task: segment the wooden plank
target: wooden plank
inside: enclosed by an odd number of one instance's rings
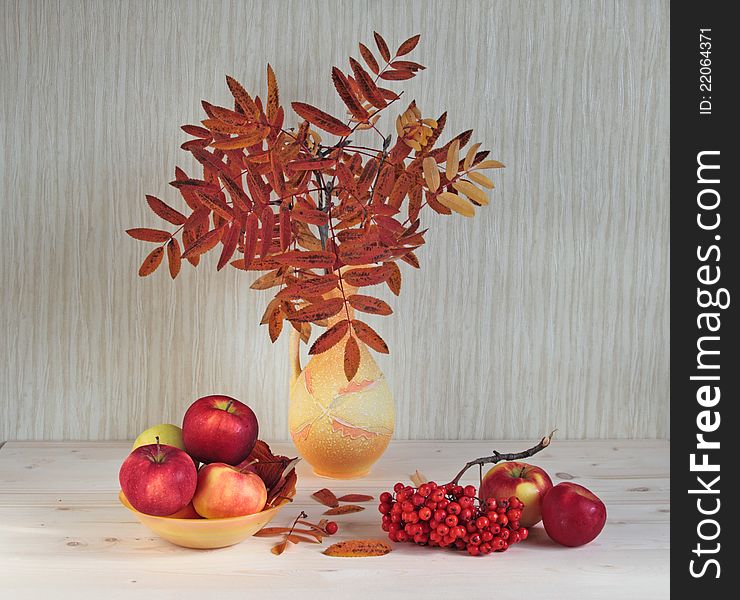
[[[82,443],[9,442],[0,452],[0,470],[4,484],[0,492],[0,586],[11,598],[75,598],[99,595],[117,599],[137,595],[156,598],[249,597],[328,599],[352,589],[351,598],[394,597],[400,590],[420,594],[445,590],[468,597],[521,598],[523,594],[558,600],[582,597],[586,588],[591,598],[668,597],[669,501],[668,444],[662,441],[556,442],[534,461],[553,473],[569,474],[598,493],[608,506],[609,518],[604,531],[591,545],[569,550],[551,543],[541,526],[533,528],[530,539],[505,554],[478,559],[452,552],[395,544],[391,555],[370,559],[332,559],[321,554],[323,545],[300,544],[278,558],[269,553],[271,539],[253,538],[231,548],[209,551],[184,550],[151,535],[116,500],[118,466],[130,447],[130,442]],[[295,503],[285,508],[273,524],[288,524],[301,509],[317,520],[325,508],[309,498],[312,492],[326,485],[336,492],[366,492],[375,495],[415,469],[448,478],[467,460],[495,448],[503,451],[521,449],[522,442],[394,442],[368,478],[356,481],[331,481],[315,477],[304,463],[300,467],[298,494]],[[365,511],[336,518],[341,528],[333,540],[383,536],[374,502]],[[292,453],[289,444],[273,444],[280,452]]]

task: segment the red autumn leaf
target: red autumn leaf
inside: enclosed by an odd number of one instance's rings
[[[317,209],[306,209],[299,205],[298,207],[294,208],[291,215],[294,220],[313,225],[326,225],[328,222],[328,215],[327,213]]]
[[[396,52],[396,56],[402,56],[409,53],[415,48],[418,43],[420,38],[420,34],[418,34],[408,39],[401,44]]]
[[[332,68],[332,80],[337,93],[352,115],[361,121],[365,121],[369,118],[369,114],[360,101],[354,94],[350,87],[347,79],[343,72],[336,67]]]
[[[126,233],[136,240],[158,243],[166,242],[171,238],[171,234],[166,231],[147,228],[135,228],[126,230]]]
[[[285,315],[278,307],[278,310],[273,311],[270,316],[268,320],[268,330],[270,339],[274,343],[278,338],[282,330]]]
[[[259,117],[259,112],[252,98],[241,85],[238,81],[229,76],[226,76],[227,84],[234,98],[245,114],[245,115],[253,120],[257,120]]]
[[[349,296],[348,300],[351,306],[357,310],[371,314],[381,315],[386,316],[392,314],[392,308],[387,303],[380,299],[371,296],[355,294]]]
[[[387,354],[389,353],[388,347],[384,340],[370,326],[363,322],[355,319],[352,319],[352,327],[357,337],[371,348],[380,353]]]
[[[184,229],[183,234],[183,246],[187,248],[194,243],[198,236],[195,229]],[[200,261],[200,256],[198,255],[183,257],[195,267],[197,267]]]
[[[379,72],[379,66],[372,52],[364,44],[360,43],[359,46],[360,54],[366,63],[373,73],[378,74]]]
[[[201,149],[207,147],[210,143],[210,141],[206,139],[196,139],[192,140],[189,140],[181,144],[180,148],[187,151],[191,151],[196,148]]]
[[[375,498],[373,496],[364,494],[347,494],[340,497],[339,501],[343,502],[354,503],[362,503],[371,501]]]
[[[393,271],[389,264],[385,264],[375,267],[368,267],[356,268],[343,273],[342,278],[350,285],[357,287],[361,287],[375,285],[386,281],[391,275]]]
[[[326,506],[331,507],[336,507],[340,505],[336,496],[332,491],[327,488],[323,488],[311,494],[311,497],[320,503]]]
[[[322,320],[333,316],[340,312],[344,307],[344,300],[341,298],[331,298],[317,303],[312,304],[304,308],[299,310],[294,314],[290,316],[290,320],[296,322],[313,322]]]
[[[237,223],[233,223],[223,238],[223,248],[217,266],[217,271],[219,271],[228,264],[236,249],[241,231],[241,226]]]
[[[230,150],[248,148],[263,141],[269,131],[267,128],[258,128],[255,131],[224,140],[220,140],[212,143],[212,146],[217,149],[224,150]]]
[[[390,194],[389,193],[388,205],[394,208],[398,209],[406,195],[413,182],[417,180],[417,175],[409,173],[408,171],[404,171],[396,180]]]
[[[244,212],[249,212],[253,205],[251,201],[243,189],[242,186],[235,181],[225,173],[221,173],[220,177],[229,193],[235,205]]]
[[[167,249],[168,265],[171,278],[175,279],[181,268],[181,252],[180,245],[177,239],[173,237],[167,244]]]
[[[279,108],[279,90],[276,78],[272,67],[268,63],[267,68],[268,95],[266,111],[269,123],[274,122]]]
[[[427,69],[422,65],[415,62],[402,60],[398,60],[390,63],[393,68],[397,69],[414,71],[423,70]]]
[[[258,235],[258,216],[254,213],[250,213],[247,217],[245,227],[244,254],[245,267],[249,267],[254,259],[256,254]]]
[[[327,515],[341,515],[364,511],[365,507],[354,505],[348,504],[328,509],[322,514]]]
[[[302,251],[296,250],[287,252],[275,257],[281,263],[297,267],[320,268],[331,268],[334,264],[336,257],[332,252],[322,251]]]
[[[262,212],[261,219],[262,225],[260,229],[260,257],[265,258],[269,253],[272,242],[275,220],[275,216],[270,206],[266,206]]]
[[[371,76],[367,73],[359,62],[350,57],[350,64],[352,68],[355,79],[362,93],[369,102],[376,108],[383,108],[387,106],[387,102],[384,98]]]
[[[420,269],[420,264],[418,258],[414,252],[409,252],[400,256],[399,258],[416,269]]]
[[[343,363],[344,367],[344,371],[347,381],[351,381],[357,372],[361,359],[359,347],[354,336],[349,336],[345,344],[344,353],[344,359]],[[341,514],[339,513],[324,513],[327,514]]]
[[[382,58],[387,62],[389,62],[391,58],[390,52],[387,44],[383,37],[377,32],[373,32],[374,38],[379,52]]]
[[[210,250],[218,244],[224,231],[224,227],[220,227],[207,232],[198,238],[187,248],[183,254],[184,259],[196,255],[200,255]]]
[[[218,173],[223,171],[226,169],[226,165],[218,158],[214,154],[203,149],[192,149],[191,153],[201,165],[207,168],[211,168]]]
[[[380,74],[380,78],[387,80],[406,80],[414,77],[415,73],[413,71],[405,70],[389,70]]]
[[[206,139],[210,140],[212,137],[211,133],[208,129],[201,127],[193,125],[184,125],[180,128],[187,134],[192,135],[199,138]]]
[[[365,245],[352,245],[342,244],[339,248],[339,257],[341,261],[348,265],[362,265],[376,262],[380,262],[384,259],[389,257],[391,253],[389,249],[383,246],[373,244]]]
[[[157,269],[161,263],[164,255],[164,248],[160,246],[151,251],[144,260],[139,270],[139,276],[144,277],[149,275]]]
[[[328,350],[337,344],[345,335],[349,327],[349,320],[343,319],[330,328],[315,340],[309,351],[310,355],[320,354]]]
[[[292,240],[291,221],[290,209],[287,204],[281,206],[279,215],[280,215],[279,227],[280,235],[280,242],[281,250],[285,251],[290,245]]]
[[[322,158],[318,159],[296,160],[287,164],[288,167],[294,171],[306,171],[321,170],[327,167],[333,167],[336,163],[336,159],[330,158]]]
[[[282,267],[280,269],[276,269],[264,274],[257,279],[250,285],[250,289],[259,290],[263,290],[282,285],[285,283],[284,270]]]
[[[227,220],[232,220],[234,217],[233,209],[218,195],[211,195],[198,190],[196,193],[199,199],[203,205],[220,216]]]
[[[333,272],[325,275],[306,280],[301,280],[291,284],[286,287],[279,292],[276,297],[283,299],[310,298],[326,293],[337,287],[338,282],[338,278]]]
[[[307,104],[299,102],[293,102],[291,105],[294,111],[301,117],[323,130],[338,136],[347,136],[351,134],[352,130],[346,125],[336,118],[324,112],[317,108]]]

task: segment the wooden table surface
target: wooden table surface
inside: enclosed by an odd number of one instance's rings
[[[128,442],[7,442],[0,450],[0,595],[4,598],[139,598],[163,600],[170,598],[290,598],[294,600],[346,598],[393,598],[430,592],[440,597],[515,599],[669,598],[669,443],[664,441],[557,441],[530,461],[547,469],[555,483],[568,479],[589,487],[605,501],[609,516],[603,533],[591,544],[571,550],[552,543],[540,525],[533,529],[529,539],[504,553],[475,558],[453,551],[394,544],[394,551],[382,557],[356,559],[327,557],[320,552],[328,543],[291,546],[281,557],[270,554],[271,538],[251,538],[239,545],[225,549],[201,551],[180,548],[154,537],[117,501],[117,471],[130,446]],[[296,501],[281,512],[271,525],[287,525],[301,509],[318,521],[323,508],[309,497],[311,493],[326,485],[336,493],[368,493],[376,496],[418,468],[432,480],[449,480],[467,460],[499,451],[517,451],[532,444],[525,442],[394,442],[367,478],[353,481],[336,481],[316,478],[305,463],[300,464]],[[384,536],[375,503],[370,503],[365,511],[336,518],[341,530],[331,540]],[[273,449],[293,456],[291,443],[274,443]],[[470,471],[470,481],[476,484],[477,472]]]

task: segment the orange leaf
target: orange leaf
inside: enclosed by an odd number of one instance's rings
[[[224,140],[220,140],[212,143],[211,145],[215,148],[222,150],[230,150],[247,148],[263,141],[266,135],[269,130],[266,128],[259,128],[254,131],[249,133]]]
[[[269,123],[273,123],[277,114],[279,106],[279,90],[276,78],[272,68],[268,63],[267,68],[268,91],[267,108],[267,115]]]
[[[369,114],[351,90],[347,79],[343,72],[336,67],[332,67],[332,79],[335,89],[342,100],[349,110],[351,114],[361,121],[365,121],[369,118]]]
[[[307,104],[299,102],[293,102],[291,105],[294,111],[301,117],[323,130],[338,136],[347,136],[351,134],[352,130],[346,125],[336,118],[324,112],[317,108]]]
[[[355,78],[360,89],[367,100],[376,108],[384,108],[388,102],[384,99],[382,94],[370,75],[364,69],[359,62],[350,57],[350,62]]]
[[[381,283],[387,280],[392,275],[392,269],[386,264],[376,267],[372,267],[356,268],[346,272],[342,276],[343,280],[349,284],[356,287],[360,287],[373,285]]]
[[[294,219],[301,222],[314,225],[326,225],[328,222],[328,214],[318,209],[307,209],[299,205],[293,209],[291,216]]]
[[[360,503],[372,501],[374,498],[373,496],[364,494],[347,494],[340,497],[339,501],[343,502],[356,503]]]
[[[234,218],[233,209],[218,195],[211,195],[196,189],[196,194],[202,204],[209,209],[225,219],[230,220]]]
[[[255,258],[257,246],[258,232],[258,218],[256,214],[252,212],[247,217],[245,227],[244,254],[244,259],[245,267],[248,268]]]
[[[290,316],[290,320],[294,322],[313,322],[328,318],[335,315],[341,311],[344,306],[344,300],[341,298],[331,298],[327,300],[312,304],[298,311],[294,314]]]
[[[281,555],[285,550],[287,546],[288,542],[287,537],[286,539],[272,547],[271,552],[276,555]]]
[[[402,56],[409,53],[415,48],[418,43],[420,38],[420,34],[418,34],[408,39],[401,44],[396,52],[396,56]]]
[[[288,533],[292,529],[289,527],[265,527],[256,533],[255,532],[254,537],[271,537]]]
[[[323,514],[328,516],[349,514],[359,512],[365,510],[365,507],[351,504],[339,506],[331,508],[324,512]]]
[[[139,276],[144,277],[149,275],[157,269],[161,263],[164,255],[164,248],[160,246],[151,251],[144,260],[139,270]]]
[[[371,70],[371,71],[377,75],[379,72],[379,66],[374,56],[370,50],[364,44],[360,43],[359,46],[360,53],[363,59]]]
[[[275,257],[280,263],[297,267],[320,268],[330,268],[334,265],[336,258],[334,253],[326,251],[304,251],[296,250],[283,253]]]
[[[339,503],[337,498],[334,493],[330,490],[326,488],[322,488],[316,492],[311,495],[311,497],[328,507],[338,507]]]
[[[295,171],[321,170],[326,167],[333,167],[336,163],[336,159],[328,158],[321,158],[319,159],[297,160],[285,165]]]
[[[348,540],[335,543],[324,550],[323,554],[334,557],[368,557],[385,555],[392,551],[391,546],[383,541],[375,540]]]
[[[226,76],[227,84],[238,105],[239,105],[247,116],[253,120],[257,120],[259,116],[259,112],[252,98],[241,85],[236,80],[229,76]]]
[[[260,257],[264,258],[268,255],[272,242],[275,220],[275,216],[270,205],[268,205],[263,209],[261,217],[262,225],[260,231]]]
[[[389,49],[387,44],[382,36],[378,32],[373,32],[374,37],[377,47],[382,58],[387,62],[389,62],[391,57]]]
[[[352,320],[352,327],[358,338],[370,347],[379,353],[388,354],[389,352],[388,347],[384,340],[370,326],[363,322],[358,320]]]
[[[290,210],[287,204],[283,204],[280,209],[279,216],[280,214],[280,224],[279,228],[280,234],[280,242],[281,250],[285,251],[291,245],[292,238]]]
[[[345,344],[343,366],[344,364],[344,370],[347,381],[351,381],[357,372],[361,359],[359,347],[354,336],[349,336]],[[334,514],[344,514],[342,513],[331,513]]]
[[[149,205],[153,212],[154,212],[159,216],[169,222],[176,225],[182,225],[187,219],[187,217],[178,211],[154,196],[147,195],[146,198]]]
[[[337,344],[345,335],[349,327],[349,323],[345,318],[334,325],[316,339],[308,353],[311,355],[321,354]]]
[[[285,314],[280,310],[274,310],[270,315],[268,319],[268,330],[270,338],[273,343],[277,340],[282,330]]]
[[[392,308],[387,303],[380,299],[365,295],[354,294],[349,296],[348,300],[351,306],[360,311],[372,314],[387,316],[393,313]]]
[[[211,132],[207,129],[198,126],[192,125],[184,125],[180,127],[184,132],[199,138],[206,139],[211,139]]]
[[[339,257],[345,264],[352,265],[362,265],[370,263],[379,262],[390,256],[390,250],[385,247],[377,245],[350,245],[344,244],[339,247]]]
[[[143,241],[158,243],[166,242],[171,238],[171,234],[166,231],[147,228],[135,228],[126,230],[126,233],[135,239]]]
[[[390,71],[386,71],[380,74],[380,77],[385,80],[406,80],[414,77],[415,73],[411,71],[405,70],[394,70]]]
[[[216,119],[228,125],[231,125],[239,127],[248,127],[251,126],[247,117],[233,110],[218,106],[210,105],[211,112]]]
[[[241,227],[238,223],[233,223],[226,234],[224,235],[223,242],[223,248],[217,266],[217,271],[219,271],[228,264],[236,249],[241,231]]]
[[[169,270],[172,280],[176,277],[181,268],[181,252],[180,245],[177,239],[173,237],[167,244],[167,253]]]
[[[251,284],[250,289],[259,290],[263,290],[284,284],[284,276],[281,269],[275,269],[261,276]]]
[[[224,231],[223,226],[210,231],[196,239],[185,251],[182,258],[188,258],[192,256],[200,255],[212,249],[219,242]]]
[[[323,294],[337,287],[338,277],[332,273],[311,279],[301,280],[291,284],[279,292],[276,297],[283,299],[309,298]]]

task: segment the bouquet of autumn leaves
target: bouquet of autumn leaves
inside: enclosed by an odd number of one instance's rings
[[[171,278],[178,276],[183,259],[196,267],[202,255],[219,247],[218,271],[228,264],[243,271],[267,271],[251,285],[252,289],[276,289],[262,319],[274,343],[287,320],[306,343],[311,338],[311,324],[327,327],[327,319],[343,312],[347,315],[321,334],[311,345],[310,354],[322,353],[345,339],[344,367],[347,380],[352,380],[360,361],[357,338],[379,353],[388,353],[388,347],[379,334],[366,323],[350,316],[349,306],[361,312],[389,316],[393,309],[380,298],[348,291],[385,283],[396,296],[402,287],[398,260],[419,269],[416,251],[425,242],[419,214],[426,207],[442,215],[459,214],[472,218],[476,206],[489,204],[485,189],[493,188],[492,181],[480,171],[504,167],[473,143],[465,150],[473,130],[464,131],[442,145],[437,145],[445,128],[446,112],[435,119],[424,117],[414,101],[395,117],[395,131],[389,136],[381,132],[379,120],[400,101],[401,95],[385,87],[386,82],[410,79],[426,67],[405,58],[417,45],[420,35],[405,40],[392,55],[382,35],[373,34],[380,59],[363,43],[358,48],[365,65],[350,57],[350,72],[332,68],[331,80],[349,114],[340,119],[306,103],[292,102],[291,107],[300,119],[296,127],[287,126],[274,71],[267,65],[267,99],[253,98],[233,77],[225,78],[235,101],[232,109],[202,102],[207,118],[198,125],[186,125],[181,128],[194,138],[181,145],[202,165],[202,178],[188,175],[178,167],[171,185],[176,188],[190,211],[186,215],[153,196],[146,196],[150,208],[161,218],[177,227],[173,232],[148,228],[128,229],[127,234],[138,240],[159,244],[144,260],[138,274],[145,277],[158,269],[166,254]],[[377,144],[359,145],[354,138],[363,129]]]

